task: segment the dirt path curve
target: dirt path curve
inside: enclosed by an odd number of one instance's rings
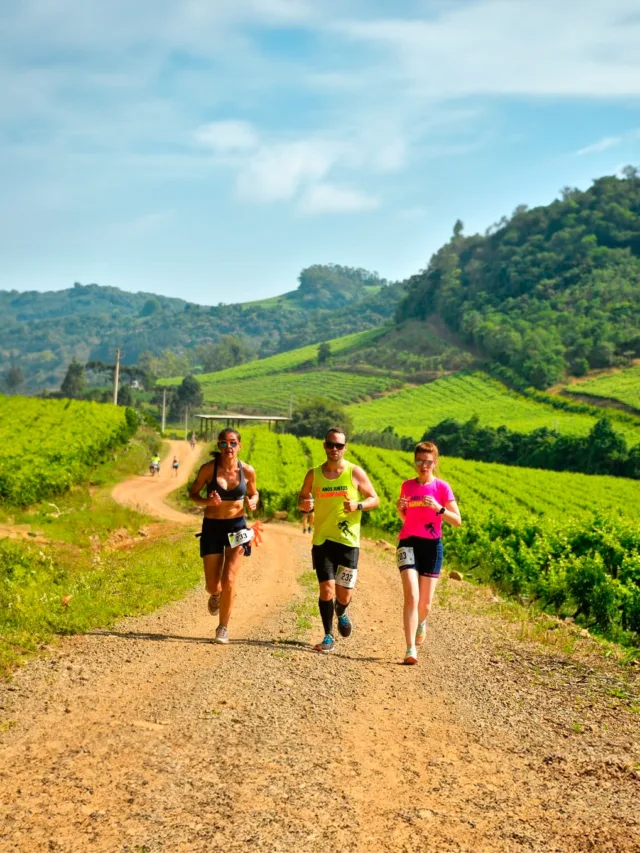
[[[173,491],[187,483],[199,458],[198,448],[192,450],[188,441],[172,440],[169,444],[169,451],[161,466],[161,472],[159,476],[152,477],[148,474],[134,477],[120,483],[112,490],[112,495],[117,502],[162,519],[185,524],[197,525],[198,521],[197,517],[187,515],[172,508],[165,503],[166,497]],[[177,477],[172,476],[171,464],[174,456],[178,458],[179,466]]]
[[[512,637],[499,622],[474,611],[474,588],[443,581],[419,667],[402,667],[401,596],[393,556],[366,545],[361,558],[361,579],[351,608],[356,630],[330,657],[313,652],[309,644],[319,638],[319,620],[313,616],[313,630],[300,633],[298,618],[303,591],[295,578],[310,567],[309,538],[291,525],[268,524],[264,546],[243,563],[228,647],[211,644],[215,621],[207,615],[202,588],[149,616],[125,620],[114,630],[69,639],[17,673],[13,681],[0,687],[0,853],[208,853],[212,851],[474,851],[640,851],[640,823],[637,810],[640,759],[637,713],[618,699],[620,684],[600,681],[596,670]]]

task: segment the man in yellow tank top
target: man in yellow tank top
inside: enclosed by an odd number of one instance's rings
[[[307,473],[298,498],[298,507],[303,512],[315,511],[315,522],[312,543],[312,559],[319,583],[319,608],[325,634],[324,639],[313,648],[318,651],[328,653],[335,649],[333,626],[334,611],[338,618],[338,631],[343,638],[351,635],[353,625],[347,610],[357,578],[360,535],[361,512],[375,509],[379,504],[379,499],[365,471],[343,458],[347,443],[344,431],[337,426],[327,432],[324,443],[326,462]]]

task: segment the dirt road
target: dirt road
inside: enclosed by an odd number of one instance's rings
[[[479,611],[474,602],[487,597],[465,584],[443,583],[419,667],[402,667],[401,596],[392,555],[368,544],[362,555],[361,576],[352,607],[355,631],[330,657],[313,653],[309,644],[320,637],[318,618],[312,631],[299,634],[294,605],[304,594],[295,578],[310,567],[309,538],[292,525],[266,525],[265,545],[244,562],[227,648],[211,644],[216,621],[207,615],[202,588],[151,616],[123,621],[116,630],[68,639],[0,688],[0,852],[192,853],[230,851],[640,851],[638,712],[629,696],[637,681],[621,686],[618,670],[579,662],[546,647],[519,640],[510,626]]]
[[[134,477],[120,483],[112,491],[113,498],[120,503],[156,517],[175,522],[196,525],[197,518],[182,513],[165,504],[165,499],[171,492],[186,484],[198,460],[199,449],[192,450],[188,441],[172,440],[169,444],[169,452],[162,462],[160,475],[152,477],[148,474]],[[179,466],[177,478],[172,475],[172,461],[174,456],[178,458]]]

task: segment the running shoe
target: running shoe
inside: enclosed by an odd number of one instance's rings
[[[217,594],[213,594],[209,596],[207,607],[210,615],[215,616],[218,614],[220,607],[220,593]]]
[[[418,660],[417,655],[417,651],[415,646],[409,646],[406,651],[403,663],[406,665],[413,665],[417,664]]]
[[[426,636],[427,624],[426,619],[419,623],[416,634],[415,641],[416,646],[421,645],[424,641]]]
[[[228,629],[224,626],[219,625],[216,631],[214,642],[220,644],[229,644]]]
[[[314,650],[324,653],[329,653],[335,650],[335,641],[332,635],[328,634],[324,638],[322,642],[314,646]]]
[[[350,636],[352,632],[353,626],[352,620],[347,613],[345,613],[338,617],[338,630],[341,636],[345,638]]]

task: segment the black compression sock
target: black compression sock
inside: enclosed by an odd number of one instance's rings
[[[333,635],[334,600],[333,599],[326,601],[320,599],[318,600],[320,614],[322,619],[324,630],[326,635]]]
[[[336,598],[335,607],[335,612],[338,617],[342,616],[346,611],[349,605],[340,603]]]

